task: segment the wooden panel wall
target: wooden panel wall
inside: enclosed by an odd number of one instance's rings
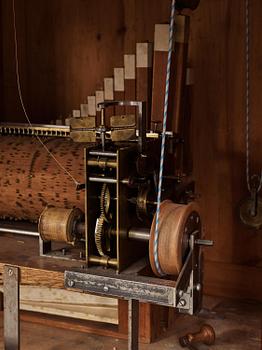
[[[113,75],[113,67],[120,67],[124,65],[123,58],[124,53],[135,53],[136,42],[149,40],[153,42],[154,30],[154,23],[167,21],[170,6],[162,6],[159,1],[141,0],[45,0],[16,0],[17,14],[17,25],[19,44],[21,73],[23,89],[27,107],[34,122],[42,122],[68,115],[74,109],[79,109],[79,104],[101,87],[104,77]],[[12,1],[2,0],[4,45],[4,84],[6,93],[5,100],[5,117],[11,120],[24,120],[18,104],[15,84],[12,15]]]
[[[194,69],[195,82],[192,117],[192,145],[194,162],[193,173],[196,180],[200,201],[206,237],[214,239],[215,246],[206,251],[205,278],[206,292],[215,294],[262,299],[262,232],[246,229],[238,220],[238,203],[247,193],[245,184],[244,97],[244,1],[234,0],[201,0],[200,7],[192,14],[190,49],[190,64]],[[20,0],[15,2],[19,8],[18,23],[22,81],[25,99],[33,121],[43,122],[56,118],[60,115],[65,116],[89,95],[99,88],[103,77],[113,75],[113,67],[122,66],[123,53],[135,53],[135,43],[147,40],[153,41],[154,24],[169,21],[169,1],[149,0],[54,0]],[[260,87],[262,83],[262,37],[260,29],[262,14],[262,4],[260,0],[251,0],[252,64],[251,74],[252,131],[252,163],[257,173],[261,164],[262,134]],[[5,109],[4,116],[10,120],[21,120],[21,112],[18,106],[15,85],[11,17],[11,0],[2,0]]]
[[[234,0],[201,0],[201,4],[193,16],[191,43],[191,62],[195,69],[195,80],[193,110],[193,132],[194,174],[200,198],[205,232],[207,237],[212,238],[215,242],[214,248],[206,250],[205,278],[206,292],[236,297],[257,298],[262,299],[262,231],[249,230],[241,224],[238,215],[238,208],[240,200],[247,195],[245,175],[245,104],[244,95],[245,91],[244,30],[244,1]],[[251,131],[251,151],[252,171],[258,173],[262,165],[261,153],[262,149],[262,118],[261,114],[262,106],[261,92],[262,76],[262,36],[259,29],[262,17],[262,4],[260,0],[251,0],[251,15],[251,112],[252,116]]]

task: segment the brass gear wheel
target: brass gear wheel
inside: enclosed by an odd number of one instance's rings
[[[99,256],[106,256],[106,255],[103,249],[102,239],[103,239],[105,228],[105,219],[103,215],[102,215],[97,219],[96,223],[95,232],[95,244],[99,254],[101,255]]]
[[[110,208],[110,200],[111,200],[109,188],[108,188],[107,184],[103,184],[101,191],[100,200],[100,212],[101,212],[100,216],[97,220],[96,222],[95,233],[95,244],[98,252],[100,256],[107,256],[107,255],[104,250],[104,246],[103,241],[105,237],[106,231],[106,225],[111,221]]]
[[[101,217],[102,216],[103,216],[105,221],[107,222],[111,221],[111,217],[109,213],[110,209],[110,204],[111,198],[109,189],[107,184],[103,184],[101,191],[100,202]]]

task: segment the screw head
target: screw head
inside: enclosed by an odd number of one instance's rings
[[[10,269],[8,269],[8,275],[11,276],[13,275],[13,271],[10,267]]]
[[[109,290],[108,286],[104,286],[103,289],[105,292],[108,292]]]
[[[67,283],[69,287],[73,287],[75,284],[76,283],[72,280],[68,280],[68,282]]]
[[[180,299],[178,305],[179,307],[183,307],[186,306],[186,300],[184,299]]]

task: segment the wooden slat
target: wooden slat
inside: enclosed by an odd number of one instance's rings
[[[101,297],[102,296],[89,295],[79,292],[46,287],[42,287],[29,285],[22,285],[20,288],[20,306],[21,310],[37,312],[48,314],[56,315],[78,319],[108,323],[113,324],[118,324],[118,303],[117,299]]]
[[[174,50],[172,54],[171,66],[169,100],[168,119],[167,128],[175,132],[179,132],[179,126],[180,120],[183,116],[184,108],[184,95],[183,97],[186,75],[187,53],[189,29],[189,17],[180,15],[176,17],[176,33]],[[169,41],[169,24],[157,24],[155,27],[155,36],[154,59],[153,78],[152,105],[152,115],[151,119],[154,129],[158,123],[158,128],[162,127],[161,123],[163,119],[167,65]]]
[[[114,78],[104,78],[104,99],[108,101],[114,100]],[[110,107],[106,109],[105,114],[105,122],[107,126],[110,126],[110,117],[114,115],[115,109],[114,107]]]
[[[124,74],[125,82],[125,100],[133,101],[136,100],[136,56],[131,54],[127,54],[125,55],[124,56],[124,60],[125,76]],[[126,107],[126,114],[133,114],[136,112],[134,107]]]
[[[97,90],[96,93],[96,119],[97,125],[100,125],[101,121],[101,108],[97,106],[99,105],[97,104],[104,102],[104,90]]]
[[[80,105],[80,109],[81,117],[87,117],[88,115],[88,104],[86,103],[84,103]]]
[[[96,96],[88,96],[88,115],[91,116],[96,116]]]
[[[124,76],[124,68],[114,68],[114,99],[117,101],[123,101],[125,97],[125,93]],[[116,106],[115,109],[115,115],[121,115],[125,114],[125,107],[120,106]]]
[[[145,101],[147,104],[147,110],[146,123],[148,129],[150,126],[151,102],[152,88],[152,43],[137,43],[136,46],[136,99],[140,101]]]

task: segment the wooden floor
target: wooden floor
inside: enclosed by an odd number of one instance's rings
[[[198,317],[180,316],[177,324],[176,331],[166,335],[165,339],[163,339],[151,345],[141,345],[140,350],[152,349],[173,350],[180,349],[178,342],[178,337],[190,331],[196,331],[204,323],[208,323],[212,325],[216,331],[217,337],[216,345],[210,347],[210,350],[261,350],[261,332],[262,304],[258,304],[250,301],[240,302],[236,302],[224,299],[206,297],[204,301],[204,308]],[[22,322],[22,350],[65,350],[69,349],[82,350],[123,350],[127,349],[127,343],[122,340],[113,339],[100,336],[93,336],[82,333],[57,329],[25,322]],[[2,340],[3,328],[2,316],[0,322],[1,340],[0,349],[4,349]],[[200,350],[208,350],[207,346],[202,345],[197,348]]]

